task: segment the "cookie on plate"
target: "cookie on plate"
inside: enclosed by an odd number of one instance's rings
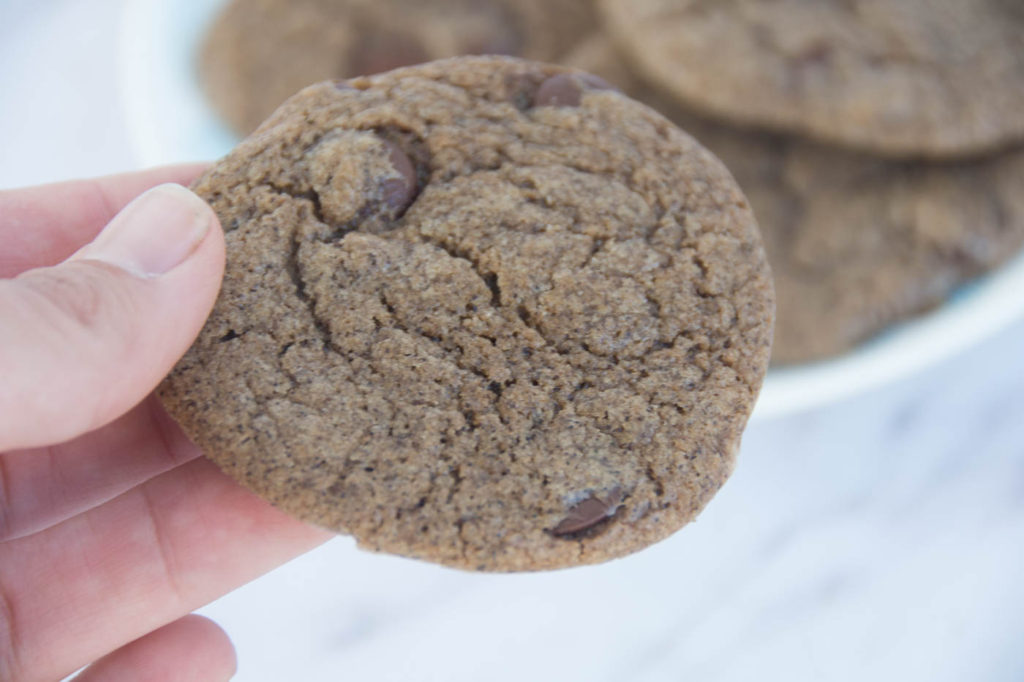
[[[767,367],[774,310],[770,275],[748,203],[718,160],[661,116],[584,73],[503,57],[463,57],[343,82],[318,84],[302,91],[197,182],[194,189],[214,207],[226,232],[228,261],[222,294],[201,336],[160,390],[168,409],[211,460],[250,489],[300,518],[355,537],[363,547],[470,569],[500,571],[547,569],[602,561],[644,548],[691,521],[730,474],[743,429]]]
[[[466,54],[503,54],[551,61],[596,27],[596,10],[592,0],[232,0],[217,18],[206,36],[199,58],[201,81],[210,101],[230,125],[242,135],[253,131],[279,104],[305,86],[324,80],[370,74],[435,59]]]
[[[795,132],[888,156],[909,157],[944,157],[968,155],[996,149],[1024,137],[1024,3],[1014,0],[714,0],[601,0],[609,32],[644,76],[704,113],[739,123]]]
[[[822,359],[845,352],[894,323],[942,303],[959,285],[1013,257],[1024,245],[1024,147],[974,160],[942,163],[888,161],[782,135],[746,131],[700,118],[632,73],[606,38],[597,37],[583,44],[567,62],[604,77],[635,98],[652,106],[699,140],[724,161],[751,202],[764,239],[775,282],[778,312],[773,351],[773,364],[792,364]]]

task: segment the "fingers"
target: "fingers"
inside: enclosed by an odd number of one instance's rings
[[[13,280],[0,280],[0,363],[0,451],[63,442],[101,426],[123,414],[149,394],[190,345],[201,328],[216,298],[224,265],[224,239],[213,211],[192,193],[177,185],[162,185],[140,196],[110,222],[95,240],[58,266],[27,271]]]
[[[199,451],[166,413],[155,396],[150,398],[108,426],[66,443],[49,447],[12,452],[0,456],[0,542],[37,532],[112,499],[151,478],[199,456]]]
[[[205,168],[206,164],[189,164],[152,169],[141,172],[77,181],[59,183],[23,189],[0,191],[0,241],[4,246],[0,251],[0,278],[9,278],[31,268],[54,265],[63,261],[95,237],[106,224],[135,197],[149,189],[163,183],[190,184]]]
[[[201,616],[189,615],[144,636],[105,656],[74,678],[74,682],[137,682],[142,679],[148,682],[217,682],[229,680],[236,670],[235,651],[228,637],[218,625]]]
[[[240,487],[204,459],[197,459],[155,478],[105,504],[34,535],[5,543],[0,559],[0,606],[7,604],[10,655],[4,656],[3,618],[0,610],[0,679],[57,679],[133,639],[137,634],[160,627],[326,540],[330,535],[290,518]]]

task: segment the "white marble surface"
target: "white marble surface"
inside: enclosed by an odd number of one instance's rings
[[[898,680],[902,682],[1013,681],[1024,679],[1024,581],[1024,321],[971,351],[900,384],[795,417],[754,424],[747,432],[738,472],[695,524],[655,548],[607,565],[540,575],[478,576],[358,551],[340,538],[203,609],[226,628],[239,648],[239,680],[557,680],[564,682],[703,680]],[[0,188],[134,167],[117,104],[114,76],[117,0],[0,0]]]

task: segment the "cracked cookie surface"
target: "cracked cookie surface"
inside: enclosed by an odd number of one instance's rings
[[[648,78],[706,113],[743,124],[787,130],[891,156],[961,156],[995,149],[1024,135],[1024,4],[1017,0],[757,0],[602,0],[608,27],[631,60]]]
[[[206,37],[198,60],[205,92],[215,107],[235,130],[245,135],[255,129],[280,103],[304,87],[323,80],[371,74],[426,61],[466,54],[501,54],[546,61],[554,60],[595,28],[597,18],[593,0],[233,0],[216,18]]]
[[[773,309],[770,277],[754,221],[745,199],[718,160],[659,115],[587,75],[520,60],[481,57],[454,59],[304,90],[198,181],[194,189],[214,207],[226,231],[228,262],[222,294],[201,336],[160,390],[169,411],[220,468],[268,500],[305,520],[354,537],[364,547],[476,570],[534,570],[598,562],[637,550],[671,534],[694,517],[725,481],[768,362]]]
[[[567,59],[570,64],[602,76],[634,98],[653,107],[696,138],[726,163],[750,201],[762,233],[773,275],[778,305],[772,363],[783,365],[819,360],[845,352],[895,323],[941,304],[963,283],[1006,262],[1024,247],[1024,146],[986,157],[960,162],[906,162],[888,161],[788,136],[742,130],[701,118],[634,74],[606,38],[592,38]]]

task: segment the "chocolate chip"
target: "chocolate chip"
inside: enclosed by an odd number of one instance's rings
[[[371,75],[414,64],[429,61],[430,57],[423,45],[413,37],[400,33],[386,33],[372,32],[366,34],[349,52],[348,62],[349,72],[358,75]]]
[[[383,201],[397,216],[402,214],[412,202],[417,193],[417,176],[415,168],[408,155],[397,145],[385,139],[384,143],[389,151],[389,162],[399,176],[386,179],[381,184],[381,193]]]
[[[602,78],[590,74],[580,73],[561,73],[550,77],[541,83],[534,96],[534,106],[563,106],[576,107],[581,103],[583,93],[587,90],[610,90],[615,88]]]
[[[571,535],[591,528],[613,515],[623,500],[621,489],[614,488],[602,498],[592,496],[580,502],[570,509],[567,516],[550,531],[555,536]]]

